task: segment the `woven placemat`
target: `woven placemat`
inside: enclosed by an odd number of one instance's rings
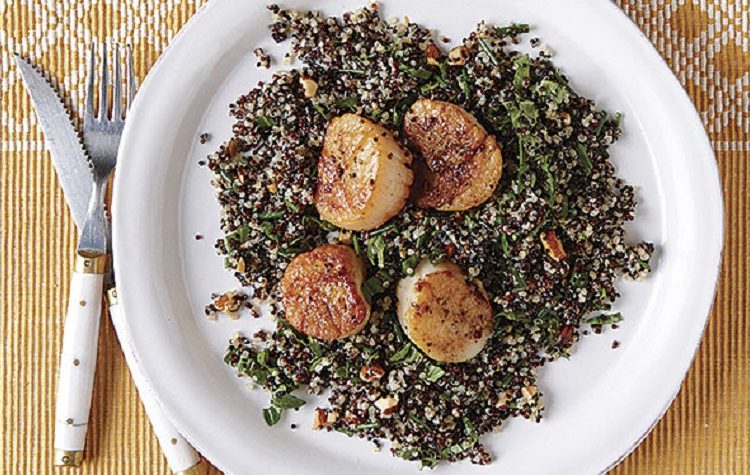
[[[0,372],[2,419],[0,469],[2,473],[52,473],[52,440],[56,370],[75,239],[75,228],[67,210],[34,115],[11,58],[11,50],[30,56],[56,79],[74,110],[80,109],[85,68],[82,60],[92,39],[132,42],[138,76],[142,78],[172,37],[204,1],[198,0],[85,1],[65,0],[43,1],[0,1],[0,46],[2,50],[0,145],[0,176],[2,203],[1,253],[2,295]],[[748,166],[750,159],[750,6],[747,1],[622,1],[617,2],[658,48],[694,101],[709,134],[721,172],[726,210],[726,243],[718,293],[703,342],[678,398],[642,445],[612,472],[620,474],[691,473],[732,474],[750,473],[750,318],[748,269],[750,189]],[[163,473],[169,472],[137,396],[109,320],[103,322],[93,404],[85,464],[78,474]]]

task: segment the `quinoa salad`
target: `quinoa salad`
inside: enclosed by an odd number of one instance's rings
[[[226,310],[235,319],[240,309],[260,304],[269,309],[274,330],[232,335],[224,361],[269,394],[268,405],[259,416],[271,427],[281,422],[286,411],[314,405],[312,428],[363,439],[423,468],[465,459],[477,464],[490,464],[492,456],[479,440],[483,434],[497,430],[512,416],[540,422],[545,409],[537,369],[559,358],[570,358],[580,337],[616,326],[625,316],[613,311],[619,277],[638,281],[649,274],[653,244],[628,241],[623,225],[635,218],[636,196],[633,187],[617,177],[607,149],[621,136],[622,115],[598,109],[594,102],[577,94],[528,24],[493,25],[482,22],[458,44],[406,19],[382,19],[375,3],[337,18],[269,5],[271,38],[292,44],[283,64],[299,59],[301,67],[278,72],[230,105],[234,135],[206,159],[221,210],[222,238],[214,247],[249,295],[238,292],[223,294],[205,309],[209,317]],[[422,99],[455,105],[474,119],[503,153],[498,182],[487,199],[467,210],[447,211],[418,205],[413,196],[385,223],[373,229],[345,229],[323,218],[315,201],[326,132],[334,119],[351,113],[383,128],[382,141],[389,137],[402,146],[410,169],[417,173],[423,156],[405,131],[410,110]],[[491,309],[492,321],[482,351],[461,362],[436,359],[407,332],[399,313],[399,283],[414,276],[422,262],[433,265],[450,262]],[[344,245],[363,266],[361,291],[369,317],[354,333],[333,339],[315,338],[289,319],[282,283],[296,258],[328,244]],[[259,67],[266,68],[273,60],[261,50],[255,50]]]

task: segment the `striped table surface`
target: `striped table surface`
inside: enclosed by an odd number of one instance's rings
[[[142,78],[172,37],[204,1],[198,0],[140,0],[136,1],[70,0],[0,0],[1,85],[0,162],[2,225],[0,229],[2,294],[0,373],[2,418],[0,472],[25,474],[52,473],[52,436],[57,362],[76,233],[45,150],[43,137],[10,56],[13,50],[32,57],[56,80],[72,110],[80,110],[85,73],[84,54],[93,39],[133,43],[137,74]],[[721,174],[726,210],[726,243],[718,293],[703,342],[678,397],[647,439],[613,473],[735,474],[750,473],[750,317],[748,272],[750,187],[750,6],[747,0],[688,0],[670,1],[620,0],[616,1],[654,43],[694,101],[713,144]],[[78,473],[167,473],[167,468],[136,393],[110,323],[105,319],[101,331],[100,349],[86,459]]]

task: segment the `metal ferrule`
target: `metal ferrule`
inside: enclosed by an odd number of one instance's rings
[[[75,467],[79,467],[82,465],[83,457],[83,451],[73,451],[67,450],[55,449],[54,454],[54,466]]]
[[[106,273],[110,265],[110,260],[109,255],[104,255],[92,257],[87,257],[77,254],[75,264],[75,272],[87,274],[102,274]]]
[[[174,475],[204,475],[207,471],[205,465],[200,461],[192,466],[184,470],[174,473]]]
[[[118,296],[117,289],[116,287],[112,287],[107,290],[106,295],[108,305],[111,306],[118,304]]]

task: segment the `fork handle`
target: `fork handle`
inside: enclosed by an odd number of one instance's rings
[[[177,430],[166,416],[145,382],[131,345],[131,337],[128,326],[124,319],[121,307],[118,302],[117,291],[113,286],[107,293],[110,317],[116,330],[117,336],[139,396],[170,468],[175,475],[190,475],[202,473],[206,470],[201,469],[200,457],[197,453]]]
[[[54,464],[60,466],[81,466],[92,396],[92,391],[96,362],[100,321],[101,317],[103,282],[109,256],[85,257],[77,255],[70,287],[68,307],[64,325],[63,344],[59,365],[59,374],[55,412],[54,455]]]

